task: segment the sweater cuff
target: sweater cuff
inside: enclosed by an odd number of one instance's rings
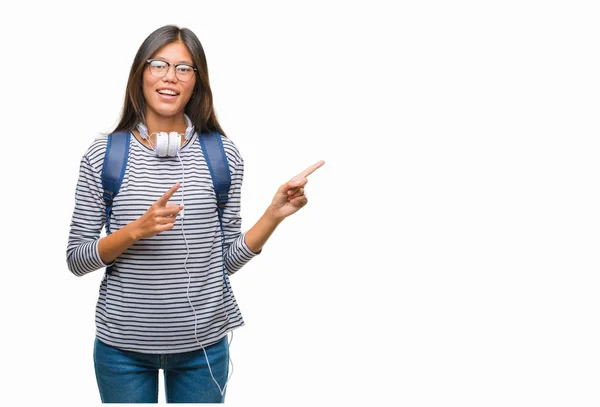
[[[243,233],[241,237],[242,237],[241,242],[241,247],[244,253],[248,257],[254,257],[258,255],[262,252],[262,248],[257,252],[256,253],[250,250],[245,241],[245,237],[246,233]]]
[[[104,263],[101,258],[99,252],[98,248],[99,242],[100,239],[97,239],[94,244],[94,248],[93,249],[96,256],[97,266],[97,268],[108,267],[112,266],[114,263],[114,261],[108,264]]]

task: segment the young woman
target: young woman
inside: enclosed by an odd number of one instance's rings
[[[100,239],[100,232],[108,220],[101,175],[107,146],[107,136],[96,139],[82,157],[67,250],[67,266],[77,277],[110,266],[101,283],[96,310],[96,338],[94,346],[94,360],[98,387],[103,402],[158,402],[158,370],[163,368],[167,402],[223,402],[229,371],[228,332],[244,324],[227,278],[257,255],[279,223],[306,205],[305,187],[308,175],[325,163],[320,161],[280,186],[271,203],[257,223],[245,233],[241,233],[240,198],[244,164],[236,145],[227,137],[218,122],[214,111],[205,55],[199,39],[189,29],[169,25],[160,28],[149,35],[139,48],[130,71],[121,120],[114,132],[130,132],[129,154],[122,183],[108,216],[111,233]],[[222,229],[210,172],[198,139],[199,133],[220,133],[231,177],[228,203],[222,211]],[[177,133],[177,154],[158,154],[159,137]]]

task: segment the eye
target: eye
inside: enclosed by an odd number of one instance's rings
[[[177,67],[177,71],[181,73],[189,74],[189,73],[193,72],[193,68],[191,66],[187,65],[178,65]]]
[[[163,61],[153,60],[155,61],[151,61],[150,64],[151,68],[152,68],[159,71],[166,70],[167,70],[169,65],[165,62]]]

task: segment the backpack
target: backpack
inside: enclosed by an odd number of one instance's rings
[[[119,191],[125,172],[129,151],[131,132],[116,132],[108,135],[108,141],[101,174],[103,190],[103,196],[106,206],[106,233],[110,235],[110,218],[113,201]],[[223,234],[222,222],[223,210],[228,201],[228,196],[231,180],[227,159],[221,139],[221,135],[217,132],[199,133],[198,139],[208,166],[214,188],[221,231]],[[113,267],[107,267],[107,273],[111,273]]]

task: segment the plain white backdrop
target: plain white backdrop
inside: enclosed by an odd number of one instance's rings
[[[144,38],[161,25],[174,24],[194,30],[205,48],[218,119],[245,159],[242,211],[245,231],[262,215],[279,185],[319,159],[327,163],[310,177],[306,190],[309,204],[282,224],[261,253],[231,279],[246,325],[235,332],[231,352],[235,367],[225,402],[233,406],[331,405],[474,406],[597,406],[600,402],[599,255],[600,232],[599,201],[600,15],[593,2],[576,1],[262,2],[181,1],[26,2],[3,9],[0,27],[2,45],[1,82],[3,220],[1,297],[2,405],[100,405],[93,368],[94,312],[102,270],[78,279],[67,271],[65,253],[80,158],[95,137],[117,125],[131,61]]]

